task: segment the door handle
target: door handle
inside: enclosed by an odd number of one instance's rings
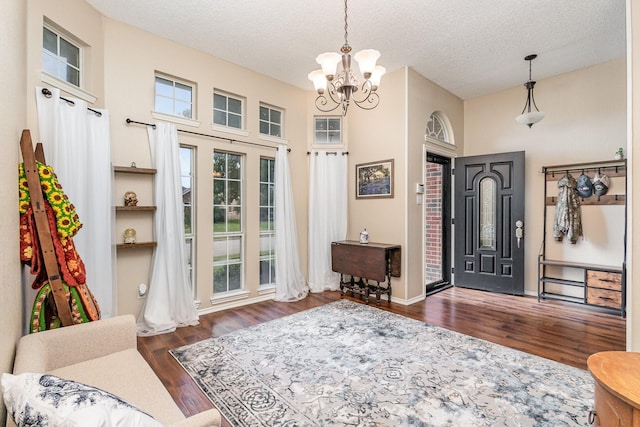
[[[517,247],[520,248],[520,244],[521,240],[522,239],[524,234],[523,227],[524,223],[520,220],[517,220],[515,224],[516,226],[515,234],[517,242]]]

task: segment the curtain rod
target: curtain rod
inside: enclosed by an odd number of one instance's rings
[[[52,92],[47,88],[42,88],[41,92],[45,97],[46,98],[51,98],[52,96]],[[102,113],[101,112],[96,110],[89,107],[87,107],[87,110],[92,111],[96,116],[101,117],[102,117]],[[75,102],[72,100],[59,96],[60,99],[65,101],[70,105],[75,106]]]
[[[336,151],[326,151],[324,152],[328,155],[336,155],[339,153]],[[309,151],[308,150],[307,155],[313,154],[313,153],[317,156],[319,152],[317,151],[313,152]],[[344,156],[345,155],[347,155],[350,153],[348,151],[340,153]]]
[[[239,143],[251,145],[273,149],[277,149],[279,148],[269,145],[256,143],[245,141],[238,140],[230,138],[221,137],[213,135],[195,132],[181,129],[177,129],[178,133],[179,132],[196,135],[205,137],[218,139],[226,141],[230,143]],[[129,124],[133,123],[151,127],[156,128],[155,124],[137,121],[127,118],[125,123]],[[289,152],[292,150],[288,147],[287,150]]]

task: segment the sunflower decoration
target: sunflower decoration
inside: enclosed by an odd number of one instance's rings
[[[40,178],[41,187],[45,197],[55,212],[58,229],[58,233],[60,237],[74,237],[82,226],[80,222],[74,206],[70,202],[67,196],[63,193],[62,188],[52,167],[36,161],[36,164]],[[21,215],[26,212],[30,205],[30,199],[29,190],[23,162],[19,166],[19,211]]]

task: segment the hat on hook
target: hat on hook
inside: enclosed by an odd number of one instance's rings
[[[604,174],[600,175],[596,172],[593,182],[593,191],[596,196],[601,196],[606,194],[608,190],[609,186],[609,177]]]
[[[587,198],[592,196],[593,192],[593,185],[589,177],[583,173],[578,177],[577,182],[577,187],[576,187],[578,195],[583,198]]]

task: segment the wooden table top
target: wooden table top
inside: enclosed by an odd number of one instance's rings
[[[606,351],[593,354],[588,358],[587,363],[588,369],[594,378],[606,389],[617,397],[633,407],[640,409],[640,353],[636,352],[614,351]]]

